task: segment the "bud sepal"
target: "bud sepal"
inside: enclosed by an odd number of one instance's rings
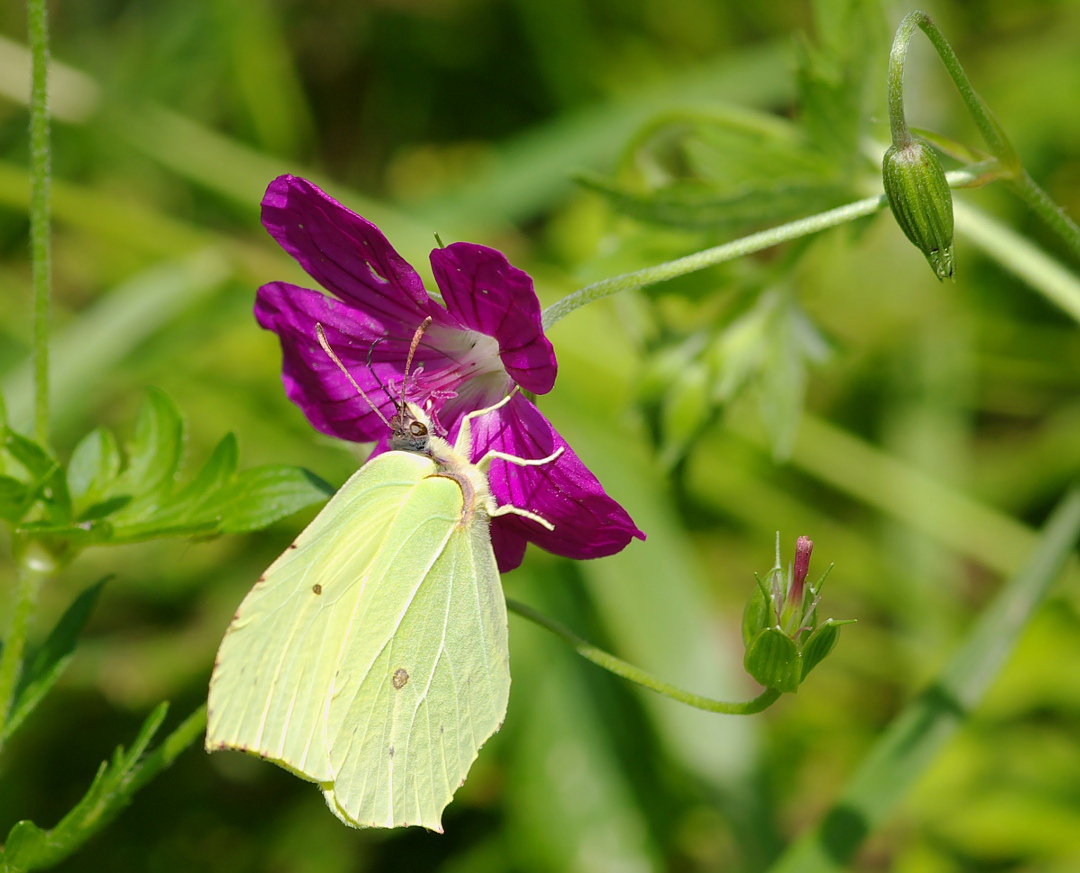
[[[908,139],[907,144],[890,146],[884,156],[882,166],[883,185],[890,208],[898,224],[906,236],[924,255],[939,279],[952,278],[954,273],[954,254],[953,243],[954,221],[951,191],[941,164],[933,150],[917,139]]]

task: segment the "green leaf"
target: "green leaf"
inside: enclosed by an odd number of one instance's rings
[[[35,480],[42,481],[49,477],[59,464],[49,451],[32,440],[8,428],[4,432],[4,448],[26,471]]]
[[[783,179],[762,187],[729,191],[719,190],[713,184],[696,181],[673,184],[657,191],[637,193],[624,186],[591,175],[577,177],[582,185],[604,196],[615,210],[637,220],[689,230],[727,230],[787,221],[797,217],[834,207],[845,200],[847,187],[830,180],[798,179]]]
[[[101,501],[119,474],[121,466],[121,457],[115,436],[105,428],[97,428],[85,436],[74,449],[68,467],[67,475],[69,491],[79,507],[89,506]]]
[[[0,746],[13,734],[51,689],[69,664],[73,655],[78,638],[90,615],[98,597],[107,579],[103,579],[82,592],[70,605],[39,649],[27,658],[11,711],[0,740]]]
[[[884,78],[872,75],[872,63],[877,62],[880,66],[888,55],[887,47],[888,35],[881,6],[876,0],[816,0],[813,7],[817,44],[804,41],[799,48],[797,81],[801,126],[813,144],[840,167],[857,165],[861,138],[868,113],[864,108],[866,83]]]
[[[748,673],[762,685],[785,692],[795,692],[799,686],[801,668],[798,650],[793,640],[777,627],[772,627],[760,632],[747,648],[743,663]]]
[[[45,845],[47,834],[28,819],[16,823],[9,832],[0,857],[0,873],[21,873],[34,869]]]
[[[140,761],[163,722],[168,710],[168,703],[161,703],[148,716],[129,751],[122,746],[117,747],[110,761],[101,764],[87,792],[71,811],[48,833],[44,848],[39,854],[38,867],[51,866],[66,857],[94,833],[110,822],[129,802],[137,786],[133,784],[140,770]]]
[[[151,388],[137,416],[134,438],[128,448],[128,465],[109,491],[110,496],[120,494],[132,494],[134,499],[123,512],[125,518],[136,519],[148,514],[158,507],[161,495],[171,489],[181,459],[184,437],[183,421],[173,401],[159,389]]]
[[[136,792],[165,768],[205,730],[206,708],[201,706],[151,752],[147,753],[150,744],[163,722],[169,705],[162,702],[146,719],[130,750],[118,746],[110,761],[102,763],[87,793],[54,828],[46,833],[33,861],[33,868],[51,867],[68,857],[90,838],[114,819],[128,804]]]
[[[221,533],[239,533],[261,529],[308,506],[325,500],[333,494],[334,489],[314,474],[297,467],[273,465],[267,465],[243,471],[238,475],[218,509],[221,519],[219,529]]]
[[[0,475],[0,519],[16,525],[25,514],[31,501],[31,491],[26,484],[10,476]]]

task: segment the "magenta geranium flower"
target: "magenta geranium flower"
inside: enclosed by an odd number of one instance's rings
[[[374,225],[341,205],[308,181],[287,174],[272,181],[262,203],[262,221],[269,232],[331,296],[283,282],[269,283],[258,290],[255,313],[261,326],[278,334],[283,350],[283,376],[286,392],[320,432],[351,441],[379,441],[378,451],[386,448],[386,426],[317,344],[315,326],[321,322],[331,345],[362,389],[388,419],[393,414],[410,340],[425,317],[433,319],[417,350],[406,390],[409,399],[430,409],[435,422],[453,441],[465,413],[498,403],[516,384],[535,394],[547,393],[554,384],[558,367],[552,347],[543,332],[540,307],[529,275],[511,265],[499,251],[477,244],[457,243],[430,252],[432,267],[445,307],[427,293],[419,276]],[[556,554],[578,559],[607,556],[624,548],[632,537],[644,538],[626,511],[614,501],[533,403],[519,392],[502,408],[473,423],[473,461],[493,449],[524,458],[542,458],[561,446],[564,452],[551,464],[524,468],[495,461],[488,476],[495,500],[534,511],[555,525],[552,532],[527,519],[510,515],[493,518],[491,535],[500,570],[504,572],[519,566],[529,540]]]

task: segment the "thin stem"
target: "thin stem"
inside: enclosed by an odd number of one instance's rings
[[[775,227],[662,264],[602,280],[575,291],[548,307],[543,314],[543,324],[546,330],[577,308],[622,291],[634,290],[684,275],[750,254],[873,214],[887,205],[885,195],[878,195],[847,204],[824,212]],[[965,169],[946,174],[950,187],[967,187],[978,177]]]
[[[781,696],[781,692],[769,688],[752,700],[735,703],[721,701],[691,693],[665,682],[642,670],[586,642],[561,624],[523,603],[507,598],[506,603],[508,609],[550,631],[568,643],[578,654],[595,664],[627,680],[667,697],[696,708],[715,713],[742,715],[756,714],[769,707]]]
[[[31,271],[34,302],[33,336],[35,403],[34,432],[38,443],[48,444],[49,419],[48,338],[50,323],[50,295],[51,279],[49,234],[51,162],[47,93],[48,47],[47,12],[45,0],[28,0],[28,32],[32,61],[30,108],[31,193],[30,220]]]
[[[905,17],[899,26],[891,49],[887,74],[888,104],[892,144],[897,150],[911,143],[912,138],[906,123],[903,102],[903,82],[906,57],[911,38],[918,26],[918,16],[922,13],[914,12]]]
[[[1067,243],[1076,257],[1080,259],[1080,228],[1064,210],[1052,200],[1049,196],[1031,177],[1026,171],[1022,171],[1019,177],[1007,179],[1007,183],[1027,204],[1039,216]]]
[[[16,595],[10,629],[0,653],[0,745],[12,709],[20,675],[27,633],[35,610],[40,589],[44,581],[53,569],[53,564],[46,556],[38,554],[31,545],[31,550],[21,554],[17,564]]]
[[[1042,539],[1022,570],[1011,579],[981,616],[937,679],[898,715],[873,748],[818,827],[805,833],[771,869],[773,873],[833,873],[845,869],[864,839],[875,831],[968,717],[1006,661],[1021,634],[1075,546],[1080,532],[1080,489],[1074,488],[1063,498],[1044,527]]]

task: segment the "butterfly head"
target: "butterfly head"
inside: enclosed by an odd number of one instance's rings
[[[416,403],[405,402],[399,405],[397,413],[390,419],[391,436],[389,445],[392,450],[416,452],[425,454],[429,453],[434,432],[430,418]]]

